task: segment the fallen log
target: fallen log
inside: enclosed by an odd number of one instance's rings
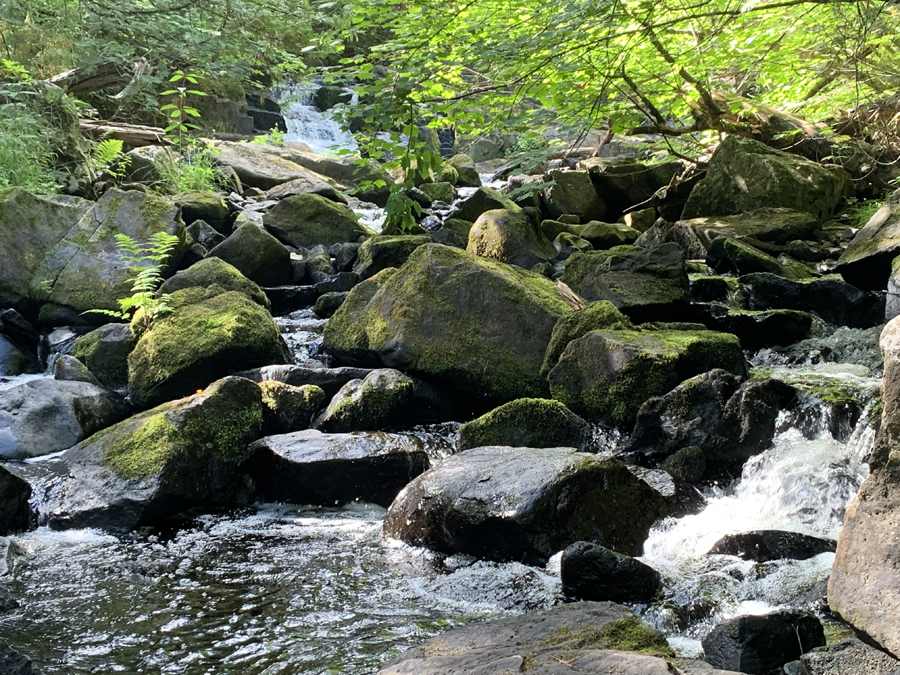
[[[150,145],[172,145],[171,141],[166,138],[164,129],[158,127],[101,121],[85,119],[80,119],[79,123],[82,133],[92,138],[99,139],[109,138],[123,141],[127,146],[136,147]]]

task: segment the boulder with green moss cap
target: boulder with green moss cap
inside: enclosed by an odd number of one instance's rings
[[[553,554],[577,540],[596,541],[611,549],[631,555],[639,555],[652,522],[668,511],[668,500],[618,461],[566,448],[536,448],[484,446],[450,456],[408,485],[392,504],[384,521],[384,535],[448,554],[463,553],[494,560],[512,560],[541,565]]]
[[[124,389],[128,381],[128,356],[138,341],[128,324],[118,323],[111,323],[100,327],[78,338],[73,345],[71,355],[79,360],[105,387],[115,390]]]
[[[222,197],[214,192],[204,191],[192,191],[178,194],[172,200],[181,207],[182,220],[187,226],[198,220],[202,220],[218,232],[226,236],[231,232],[228,205]]]
[[[260,436],[263,422],[263,406],[259,387],[248,379],[228,377],[189,397],[170,402],[130,418],[94,435],[62,454],[56,462],[45,468],[61,474],[48,490],[39,515],[55,529],[95,527],[110,531],[127,532],[139,526],[159,524],[190,509],[209,509],[231,506],[246,500],[246,489],[238,471],[240,464],[248,457],[248,444]],[[17,470],[27,480],[40,482],[40,477],[26,465]]]
[[[431,243],[431,238],[424,235],[397,235],[393,236],[379,235],[366,240],[359,248],[357,259],[353,269],[358,274],[360,279],[367,279],[379,272],[390,267],[400,267],[414,250],[420,246]]]
[[[164,282],[159,289],[159,293],[172,293],[176,291],[191,288],[216,289],[220,292],[233,291],[242,293],[255,302],[268,309],[270,304],[266,296],[257,284],[247,278],[234,266],[217,257],[210,257],[196,263],[187,269],[179,272]]]
[[[605,300],[590,303],[584,308],[563,316],[557,322],[553,329],[541,369],[541,373],[545,375],[555,366],[566,347],[571,341],[581,337],[593,330],[630,330],[634,328],[630,320],[610,302]]]
[[[142,335],[128,358],[129,392],[136,405],[145,407],[183,396],[206,386],[214,380],[237,371],[272,364],[290,362],[290,356],[276,324],[268,312],[242,293],[231,291],[208,297],[199,289],[185,289],[172,294],[173,313],[158,320]]]
[[[358,218],[348,206],[335,202],[316,194],[302,194],[285,198],[265,214],[263,221],[267,230],[283,242],[296,247],[329,246],[346,242],[355,242],[362,236],[369,236],[374,234],[358,222]]]
[[[313,385],[295,386],[273,380],[264,380],[259,383],[264,407],[264,434],[279,434],[308,429],[314,416],[325,400],[325,393],[320,387]]]
[[[463,449],[494,445],[540,448],[555,447],[570,447],[583,448],[590,444],[591,429],[589,424],[573,413],[563,404],[555,400],[529,398],[509,402],[459,427],[458,448]]]
[[[571,311],[552,281],[518,268],[438,244],[430,244],[416,249],[402,268],[385,270],[355,287],[324,328],[324,349],[345,364],[369,367],[389,367],[430,380],[451,393],[463,396],[471,407],[483,409],[517,398],[546,396],[548,386],[539,372],[555,321]]]
[[[454,196],[454,186],[449,182],[437,182],[433,183],[425,183],[419,186],[419,189],[429,197],[433,201],[439,201],[448,204],[452,203]]]
[[[622,245],[630,245],[635,243],[641,233],[633,228],[620,223],[608,223],[597,221],[592,221],[582,226],[581,237],[591,243],[594,249],[603,250]]]
[[[769,273],[794,280],[795,276],[791,269],[783,265],[775,258],[744,241],[724,236],[719,236],[711,242],[708,249],[705,263],[719,274],[733,273],[739,276],[752,273]]]
[[[514,212],[520,208],[510,199],[493,188],[481,187],[457,204],[450,214],[451,219],[473,222],[484,212],[496,209],[506,209]]]
[[[651,397],[665,394],[686,379],[718,367],[739,376],[746,375],[746,364],[738,339],[733,335],[711,331],[657,331],[617,330],[613,331],[593,331],[569,343],[548,375],[552,396],[587,419],[614,425],[627,425],[633,423],[641,405]]]
[[[254,480],[265,499],[292,503],[332,505],[360,501],[388,506],[405,485],[428,468],[429,460],[423,442],[415,436],[381,432],[325,433],[313,430],[264,437],[250,447],[254,453],[244,468]]]
[[[531,269],[536,264],[549,261],[556,256],[557,252],[555,248],[544,236],[537,225],[524,210],[518,209],[513,210],[501,209],[489,210],[479,216],[470,231],[466,250],[470,253],[527,269]]]
[[[667,243],[651,249],[645,249],[632,246],[619,246],[608,250],[574,254],[566,261],[565,270],[561,280],[587,301],[608,300],[635,321],[676,320],[681,318],[689,300],[689,281],[681,249],[675,243]]]
[[[278,286],[288,284],[292,281],[293,271],[290,259],[290,254],[283,244],[263,229],[251,223],[247,223],[237,228],[228,238],[208,252],[207,258],[220,258],[235,268],[248,279],[264,287]]]
[[[165,199],[135,191],[123,192],[112,188],[103,194],[97,203],[55,247],[46,253],[45,262],[48,267],[56,267],[55,275],[48,275],[53,284],[47,301],[80,312],[95,309],[119,310],[118,299],[131,297],[134,275],[130,269],[131,264],[114,235],[125,234],[140,244],[146,244],[153,235],[163,232],[177,237],[177,243],[167,261],[168,268],[174,269],[187,249],[186,232],[176,204]],[[98,314],[88,314],[85,318],[102,317]],[[156,264],[148,260],[143,265]]]

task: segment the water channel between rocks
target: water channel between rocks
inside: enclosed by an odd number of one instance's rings
[[[148,673],[371,674],[390,656],[454,626],[479,619],[543,608],[562,601],[556,555],[544,570],[513,563],[476,562],[463,556],[446,558],[381,538],[382,508],[364,504],[327,508],[266,504],[235,513],[203,516],[175,533],[142,533],[122,538],[91,530],[56,532],[45,528],[11,539],[6,554],[12,596],[22,605],[4,620],[0,632],[14,647],[30,655],[46,673]],[[834,437],[827,430],[836,428],[822,407],[812,406],[801,417],[784,415],[773,447],[749,461],[739,482],[710,492],[703,512],[657,523],[646,542],[643,560],[661,571],[666,588],[664,602],[635,609],[665,633],[677,651],[686,656],[699,654],[699,640],[722,618],[785,606],[815,608],[821,601],[834,555],[826,552],[808,560],[755,563],[728,556],[704,556],[722,534],[772,527],[837,538],[844,510],[868,471],[864,461],[875,435],[865,412],[859,423]],[[323,323],[305,310],[277,320],[298,363],[316,357]],[[782,376],[854,378],[864,397],[878,391],[877,379],[794,366],[780,368]],[[448,453],[448,426],[417,430],[435,462]]]

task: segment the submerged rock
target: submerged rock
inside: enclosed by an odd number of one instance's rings
[[[144,407],[179,397],[203,388],[216,379],[242,369],[276,363],[287,363],[291,360],[275,323],[267,311],[241,293],[231,291],[207,297],[198,289],[189,289],[173,293],[172,303],[177,309],[171,314],[155,322],[151,329],[143,334],[128,358],[129,392],[134,403]]]
[[[647,565],[635,559],[589,542],[581,541],[568,546],[563,552],[561,560],[561,579],[565,593],[585,600],[623,602],[649,602],[658,594],[662,586],[659,573]]]
[[[741,377],[746,373],[746,364],[737,338],[729,334],[710,331],[660,331],[615,330],[611,331],[593,331],[569,343],[548,376],[553,397],[587,419],[615,425],[632,423],[643,403],[652,397],[664,394],[688,378],[719,367]]]
[[[589,443],[591,436],[591,426],[558,401],[543,399],[519,399],[503,405],[460,427],[458,448],[463,449],[494,445],[539,448],[558,447],[572,447],[583,448]]]
[[[670,501],[618,462],[567,448],[534,449],[491,446],[468,450],[447,458],[407,486],[392,504],[384,522],[384,535],[446,553],[467,553],[485,559],[531,561],[540,565],[556,552],[574,541],[590,540],[626,554],[639,555],[651,524],[668,509]]]
[[[607,300],[635,321],[676,320],[683,314],[689,299],[689,282],[682,252],[677,245],[669,243],[650,249],[628,246],[619,246],[609,250],[574,254],[567,260],[561,280],[587,301]]]
[[[765,675],[796,659],[811,649],[825,645],[825,637],[822,625],[813,614],[795,611],[782,611],[760,616],[741,616],[717,625],[702,641],[706,661],[718,668],[737,670],[744,673]]]
[[[336,505],[358,500],[388,506],[404,486],[427,469],[429,462],[423,443],[413,436],[375,432],[344,434],[326,434],[313,430],[266,437],[251,444],[250,450],[254,453],[243,467],[254,479],[265,500],[305,504]]]
[[[128,413],[128,407],[121,398],[96,385],[85,382],[48,379],[33,380],[0,393],[0,457],[7,459],[22,459],[41,456],[72,447],[92,434],[123,419]]]
[[[342,362],[360,366],[393,368],[427,379],[463,398],[470,408],[482,408],[518,398],[546,395],[547,385],[539,371],[556,319],[571,311],[550,280],[512,266],[488,260],[443,245],[431,244],[418,248],[399,270],[386,270],[355,287],[324,328],[324,349]]]
[[[165,404],[130,418],[94,435],[59,456],[62,478],[53,481],[47,490],[39,515],[55,529],[94,527],[117,532],[127,532],[141,525],[158,524],[192,508],[212,508],[241,503],[245,489],[239,478],[238,467],[248,456],[248,444],[259,436],[263,422],[263,406],[259,387],[247,379],[229,377],[216,382],[201,393]],[[8,465],[10,469],[28,479],[29,466]]]
[[[6,675],[42,675],[42,671],[35,666],[31,659],[14,649],[4,640],[0,640],[0,671]]]
[[[715,543],[708,553],[713,554],[731,555],[758,562],[786,559],[804,560],[826,552],[834,552],[836,541],[812,536],[801,533],[777,530],[760,530],[758,531],[727,535]]]

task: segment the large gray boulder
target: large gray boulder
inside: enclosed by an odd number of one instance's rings
[[[542,200],[547,217],[555,219],[564,214],[576,215],[584,222],[603,219],[607,212],[606,206],[600,198],[588,172],[584,171],[572,171],[552,170],[546,175],[545,180],[555,183],[543,191]]]
[[[91,437],[53,459],[32,464],[12,463],[6,466],[44,492],[39,517],[55,529],[94,527],[116,532],[127,532],[139,526],[159,524],[189,509],[231,506],[246,500],[245,487],[237,469],[249,454],[248,445],[259,436],[263,421],[263,408],[259,387],[253,382],[240,378],[224,378],[198,394],[163,405],[125,420]]]
[[[0,393],[0,457],[7,459],[23,459],[45,455],[72,447],[90,435],[123,419],[129,412],[128,407],[120,397],[98,386],[85,382],[54,380],[49,378],[29,381]]]
[[[335,505],[359,500],[378,504],[387,507],[405,485],[428,468],[429,460],[422,441],[414,436],[376,432],[361,432],[349,434],[326,434],[316,430],[306,430],[292,433],[265,437],[251,444],[252,455],[244,467],[266,500],[304,504]]]
[[[217,147],[216,159],[220,165],[232,168],[245,186],[268,190],[276,186],[293,181],[300,181],[312,185],[330,185],[329,181],[323,176],[294,162],[284,153],[279,154],[256,144],[222,142]]]
[[[857,233],[839,259],[837,269],[846,281],[866,290],[882,290],[886,288],[891,272],[892,261],[900,254],[900,190],[895,190],[882,206]]]
[[[687,230],[693,235],[692,239],[698,242],[707,250],[713,240],[720,236],[724,236],[738,239],[748,237],[758,241],[783,245],[795,240],[814,240],[821,229],[817,218],[810,213],[782,207],[766,207],[735,215],[704,217],[682,220],[675,223],[676,228]],[[687,239],[686,235],[682,234],[681,239]]]
[[[689,378],[717,367],[742,377],[746,372],[746,364],[738,339],[730,334],[711,331],[679,331],[597,330],[570,342],[548,375],[552,396],[586,419],[616,425],[627,425],[633,423],[642,404],[653,396],[661,396]]]
[[[767,146],[757,141],[736,136],[728,136],[719,146],[709,164],[706,176],[693,189],[683,211],[682,218],[686,220],[706,216],[728,216],[767,207],[783,207],[807,212],[819,219],[830,217],[841,200],[852,189],[848,175],[840,169],[829,169],[817,163]]]
[[[486,559],[531,561],[540,565],[557,551],[576,541],[589,540],[626,554],[639,555],[651,524],[669,510],[669,500],[618,462],[567,448],[538,449],[489,446],[468,450],[449,457],[408,485],[392,504],[384,521],[384,534],[415,546],[423,546],[446,553],[465,553]]]
[[[463,251],[435,243],[417,248],[400,270],[386,270],[355,287],[324,328],[324,349],[348,365],[394,368],[430,381],[465,398],[470,407],[483,409],[512,399],[546,395],[547,385],[539,370],[556,320],[571,311],[550,280],[517,267],[477,257]]]
[[[895,318],[885,326],[880,342],[885,365],[882,393],[884,408],[879,431],[869,460],[870,474],[863,483],[856,497],[847,509],[839,538],[828,589],[828,599],[831,609],[854,627],[892,653],[900,653],[900,624],[895,620],[900,610],[900,595],[895,591],[900,585],[900,558],[896,555],[900,544],[900,458],[896,451],[900,438],[900,318]]]
[[[134,275],[129,268],[132,263],[127,260],[115,237],[123,233],[142,245],[153,235],[162,232],[178,237],[178,243],[167,261],[168,268],[174,269],[187,249],[186,232],[177,205],[160,197],[133,191],[123,192],[112,188],[104,193],[94,206],[56,246],[46,253],[42,269],[50,283],[49,302],[79,312],[94,309],[119,310],[117,299],[131,297]],[[145,265],[156,264],[146,260]]]
[[[619,246],[609,250],[573,254],[566,262],[565,270],[561,280],[587,301],[607,300],[635,321],[676,320],[682,317],[689,298],[689,282],[681,249],[675,243],[667,243],[655,248],[645,249],[632,246]]]

